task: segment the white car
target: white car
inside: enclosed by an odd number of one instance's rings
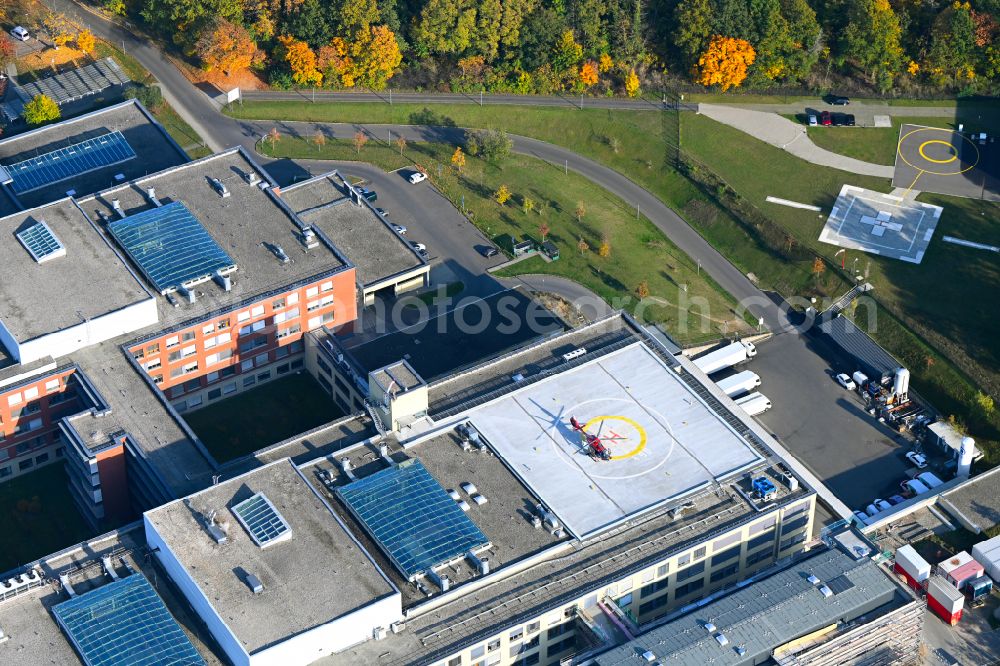
[[[808,118],[808,125],[811,126],[818,126],[818,121],[816,116],[814,115],[809,115]]]
[[[855,382],[851,378],[851,377],[844,373],[840,373],[836,375],[836,379],[837,383],[847,390],[855,390],[856,386]]]
[[[23,26],[17,26],[10,30],[10,34],[16,39],[20,41],[28,41],[30,38],[30,34]]]
[[[417,184],[427,179],[426,173],[418,172],[414,172],[408,176],[408,179],[411,184]]]
[[[401,235],[405,235],[407,233],[407,229],[405,226],[393,223],[391,225],[394,230]]]
[[[928,465],[927,461],[925,456],[913,451],[909,451],[911,452],[907,452],[905,457],[915,466],[919,469],[925,469]]]
[[[421,243],[417,242],[412,242],[410,243],[414,250],[421,253],[426,253],[427,249],[425,245]]]

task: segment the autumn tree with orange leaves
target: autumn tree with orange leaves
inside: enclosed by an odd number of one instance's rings
[[[695,68],[696,81],[703,86],[718,86],[724,91],[740,85],[746,78],[748,69],[756,59],[756,53],[752,45],[746,40],[719,35],[715,35],[711,39],[706,49],[700,57]]]
[[[598,73],[598,65],[593,61],[587,61],[581,66],[579,77],[581,83],[586,87],[590,87],[597,83],[599,78]]]
[[[196,44],[196,52],[206,72],[221,70],[226,76],[249,68],[260,56],[254,40],[246,29],[222,18],[216,18],[202,33]]]
[[[315,53],[305,42],[286,35],[278,37],[280,59],[288,63],[292,73],[293,81],[301,85],[318,85],[322,83],[323,77],[317,66],[317,57]]]

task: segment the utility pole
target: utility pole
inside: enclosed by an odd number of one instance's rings
[[[480,105],[482,108],[484,104],[483,95],[483,91],[481,88],[480,95]]]
[[[564,170],[566,175],[568,175],[568,160],[565,161]]]

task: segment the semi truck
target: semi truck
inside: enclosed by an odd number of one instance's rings
[[[750,416],[756,416],[771,408],[771,401],[764,395],[758,392],[753,392],[734,401]]]
[[[747,370],[738,373],[717,382],[717,386],[728,396],[732,398],[739,396],[752,391],[761,384],[761,379],[757,374],[751,371]]]
[[[732,367],[756,355],[756,349],[753,343],[741,341],[735,341],[730,344],[694,359],[694,364],[707,375]]]

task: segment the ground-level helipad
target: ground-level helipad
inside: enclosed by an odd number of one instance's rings
[[[993,138],[981,133],[964,133],[948,129],[905,124],[901,126],[892,184],[907,191],[920,191],[1000,201],[1000,147]]]
[[[469,418],[507,465],[554,512],[571,533],[582,538],[613,525],[637,513],[660,506],[761,462],[761,457],[709,407],[662,361],[642,344],[636,344],[516,392],[473,411]],[[591,456],[585,437],[571,426],[574,417],[588,433],[598,436],[609,450],[610,461]]]
[[[819,237],[820,241],[848,249],[854,249],[912,263],[920,263],[933,235],[942,211],[940,207],[848,185],[844,185]]]

